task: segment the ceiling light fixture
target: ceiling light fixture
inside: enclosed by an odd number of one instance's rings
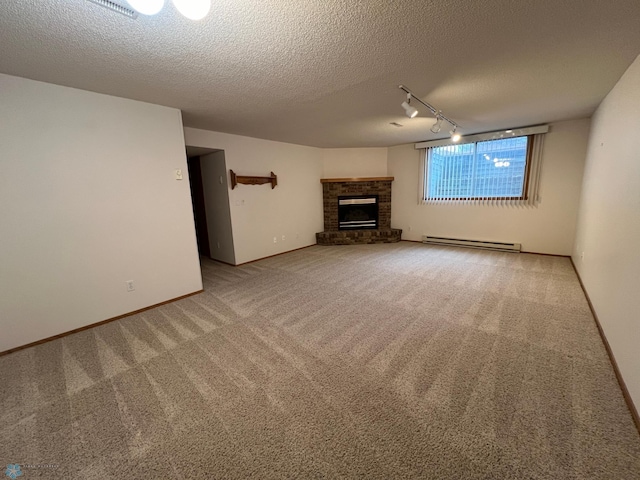
[[[211,0],[173,0],[173,4],[180,13],[189,19],[194,20],[200,20],[208,14],[211,8]]]
[[[461,135],[460,134],[456,132],[457,126],[458,125],[454,125],[453,130],[450,131],[451,139],[453,142],[457,142],[461,139]]]
[[[439,133],[442,127],[442,123],[443,121],[442,117],[438,114],[436,117],[436,121],[430,129],[432,133]]]
[[[173,4],[182,15],[191,20],[201,20],[208,14],[211,8],[211,0],[173,0]],[[154,15],[160,12],[164,8],[165,0],[126,0],[129,5],[137,12],[144,15]],[[89,0],[95,3],[101,3],[110,0]]]
[[[410,118],[414,118],[418,114],[418,110],[414,107],[410,105],[411,97],[412,99],[412,95],[411,93],[407,93],[407,100],[401,103],[401,105],[405,111],[406,116]]]
[[[449,132],[452,136],[452,141],[457,142],[461,139],[461,135],[456,132],[459,127],[459,125],[444,115],[433,106],[417,97],[412,91],[403,85],[399,85],[399,89],[400,89],[407,93],[407,101],[402,103],[402,107],[405,109],[405,113],[411,118],[413,118],[418,114],[417,110],[409,105],[409,101],[413,98],[420,103],[429,109],[436,118],[436,123],[431,128],[432,133],[437,133],[441,131],[442,120],[447,122],[454,128]]]
[[[132,8],[138,12],[144,15],[154,15],[160,12],[164,6],[164,0],[126,0]]]
[[[88,0],[93,3],[104,7],[133,19],[137,19],[139,13],[134,10],[123,5],[117,3],[110,0]]]

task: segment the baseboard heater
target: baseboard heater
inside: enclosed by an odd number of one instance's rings
[[[519,253],[521,250],[521,243],[512,243],[494,242],[473,240],[438,237],[424,235],[422,238],[423,243],[428,244],[432,244],[452,246],[457,246],[473,248],[486,249],[499,251]]]

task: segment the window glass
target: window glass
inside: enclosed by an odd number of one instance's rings
[[[425,199],[471,199],[494,198],[524,198],[528,156],[528,136],[494,140],[456,145],[451,145],[429,148],[427,162],[425,189]]]

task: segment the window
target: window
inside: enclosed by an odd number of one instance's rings
[[[420,165],[418,196],[418,204],[478,203],[484,205],[537,207],[541,200],[541,190],[540,183],[543,159],[544,139],[549,129],[548,124],[466,135],[458,143],[452,143],[451,139],[431,140],[414,144],[415,148],[422,150]]]
[[[489,199],[512,200],[527,200],[527,182],[531,160],[532,144],[533,136],[520,136],[516,137],[459,144],[454,144],[430,147],[427,151],[424,185],[424,200],[484,200]]]

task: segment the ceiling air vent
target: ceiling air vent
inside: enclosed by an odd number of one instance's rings
[[[394,121],[395,122],[390,122],[390,125],[397,127],[403,127],[403,125],[398,123]]]
[[[137,19],[138,13],[131,9],[113,1],[109,0],[87,0],[93,3],[104,7],[133,19]]]

